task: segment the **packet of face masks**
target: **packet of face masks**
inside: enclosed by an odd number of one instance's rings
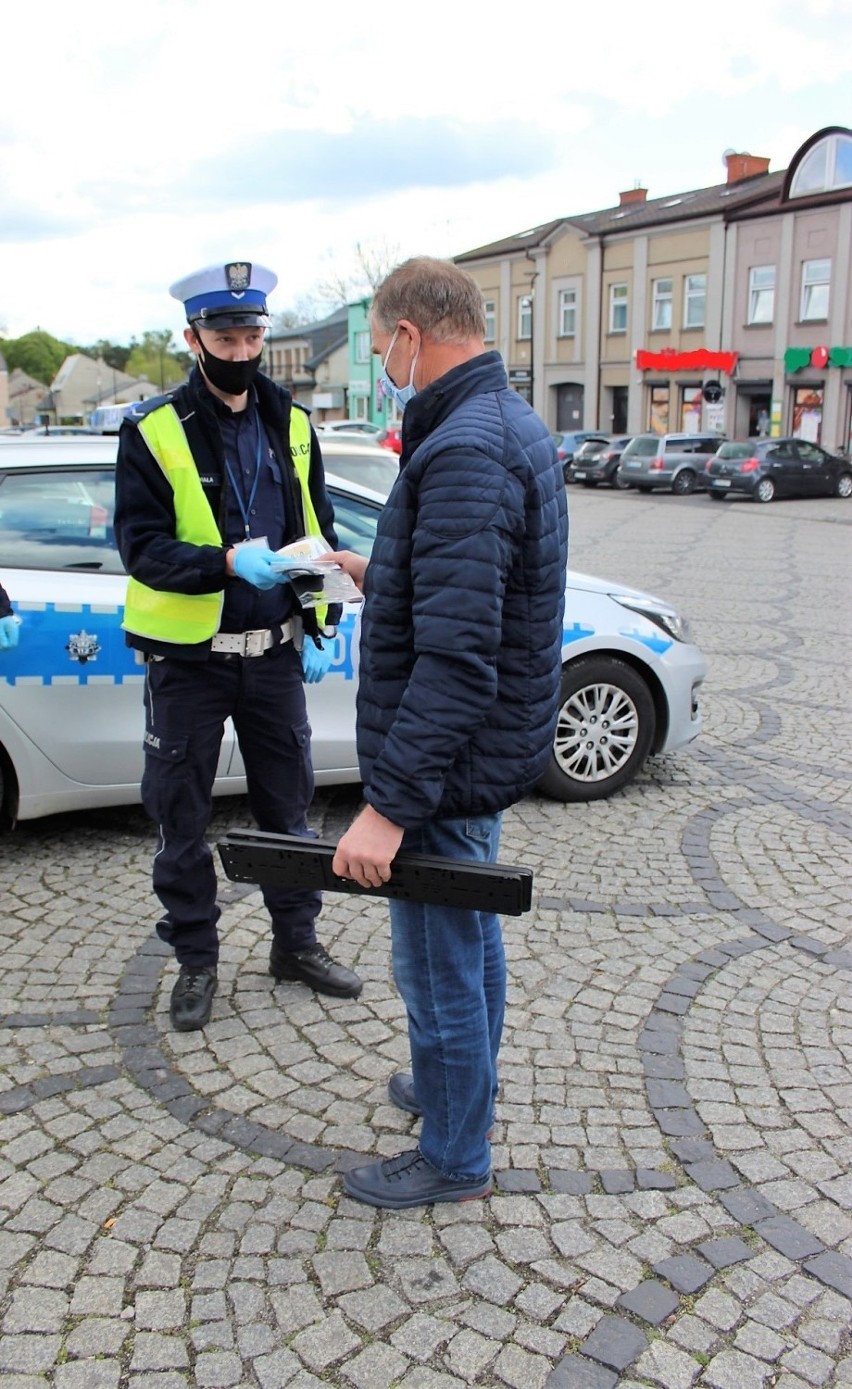
[[[363,602],[363,596],[352,579],[334,560],[334,553],[321,537],[305,536],[277,550],[278,559],[270,566],[274,571],[287,573],[292,579],[301,607],[308,608],[328,603]]]

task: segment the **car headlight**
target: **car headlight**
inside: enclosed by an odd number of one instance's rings
[[[620,605],[648,619],[677,641],[688,642],[692,639],[689,621],[675,609],[654,599],[614,594],[609,595]]]

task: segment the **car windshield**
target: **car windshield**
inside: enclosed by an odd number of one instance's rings
[[[624,455],[650,457],[656,454],[660,447],[660,439],[656,436],[641,436],[633,439],[626,447],[624,451]]]
[[[348,549],[367,557],[371,554],[381,509],[379,505],[353,496],[330,483],[329,491],[334,509],[334,523],[340,549]]]
[[[389,450],[371,446],[358,451],[354,448],[338,451],[329,443],[322,451],[326,471],[348,481],[357,483],[387,497],[399,473],[398,455]]]
[[[754,446],[747,442],[729,442],[721,445],[717,451],[716,457],[723,459],[742,460],[750,457],[755,453]]]

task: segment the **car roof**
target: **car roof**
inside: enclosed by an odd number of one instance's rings
[[[0,470],[21,468],[93,464],[106,465],[114,461],[117,449],[117,435],[59,436],[37,437],[21,436],[15,439],[8,437],[0,440]]]
[[[33,467],[106,464],[114,460],[117,452],[118,435],[94,435],[80,436],[3,436],[0,440],[0,466],[2,470]],[[346,439],[324,438],[321,446],[324,457],[369,455],[384,458],[388,452],[367,436],[362,439]]]
[[[75,439],[66,436],[49,441],[42,438],[38,443],[19,447],[14,443],[0,444],[0,471],[53,466],[59,467],[108,466],[114,462],[117,449],[117,436],[79,438]],[[361,484],[334,474],[333,465],[325,470],[327,484],[357,497],[384,505],[386,499],[385,495]],[[384,459],[388,450],[336,442],[325,450],[329,457],[340,456],[377,455]]]
[[[356,456],[366,453],[383,457],[387,455],[388,450],[384,448],[369,435],[359,438],[352,436],[343,439],[333,436],[320,436],[320,442],[321,450],[324,457],[341,456]]]

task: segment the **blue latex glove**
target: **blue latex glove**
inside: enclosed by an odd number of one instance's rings
[[[0,650],[10,649],[18,646],[19,634],[19,627],[18,620],[13,616],[0,617]]]
[[[313,637],[305,633],[301,654],[301,659],[303,671],[303,682],[308,683],[319,683],[327,673],[331,665],[335,642],[333,638]]]
[[[260,590],[269,590],[280,584],[289,582],[286,573],[272,571],[271,564],[281,558],[272,551],[256,545],[242,545],[235,548],[233,566],[236,575]]]

